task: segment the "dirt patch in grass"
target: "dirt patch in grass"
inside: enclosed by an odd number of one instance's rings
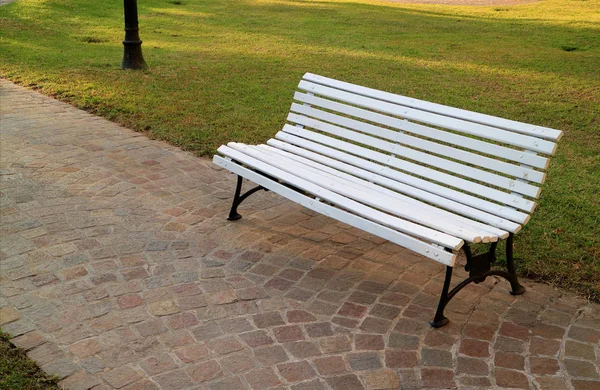
[[[540,0],[386,0],[389,1],[399,3],[424,4],[456,5],[457,6],[504,6],[524,4],[528,4],[533,3]]]

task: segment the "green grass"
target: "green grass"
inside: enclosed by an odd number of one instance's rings
[[[16,347],[10,343],[8,335],[0,331],[0,389],[11,390],[46,390],[59,389],[57,378],[44,374],[34,361],[30,360],[22,349]]]
[[[538,210],[515,242],[521,273],[575,291],[596,300],[600,299],[599,225],[600,207],[600,4],[599,0],[550,0],[522,6],[484,7],[455,7],[355,0],[290,1],[282,0],[146,0],[138,2],[144,54],[151,69],[141,72],[119,70],[122,53],[122,3],[87,0],[21,0],[0,9],[0,73],[7,78],[63,100],[202,155],[209,155],[221,144],[231,140],[246,142],[266,141],[283,125],[293,91],[303,73],[308,71],[431,101],[564,130],[565,136],[551,165]]]

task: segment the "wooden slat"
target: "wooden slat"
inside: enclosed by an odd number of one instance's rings
[[[507,235],[506,231],[516,233],[521,229],[520,225],[511,221],[440,196],[431,193],[386,177],[365,169],[360,168],[308,150],[275,139],[271,139],[266,143],[273,147],[306,158],[335,169],[372,182],[434,205],[483,222],[496,228],[493,233],[505,239]],[[370,163],[374,166],[377,164]]]
[[[316,169],[320,172],[325,172],[332,175],[360,186],[391,197],[400,202],[405,203],[412,207],[417,211],[422,210],[435,220],[442,219],[472,231],[482,236],[484,243],[488,237],[493,243],[499,237],[506,238],[509,233],[489,225],[484,224],[441,209],[441,208],[429,205],[418,200],[404,195],[391,189],[396,182],[390,179],[382,178],[369,181],[363,178],[363,176],[372,177],[376,175],[361,170],[357,168],[351,169],[352,175],[344,171],[335,169],[314,159],[305,157],[282,149],[266,145],[259,145],[257,148],[280,155],[280,156],[311,167]],[[390,184],[389,187],[384,184]],[[383,184],[382,181],[387,183]]]
[[[475,208],[521,224],[526,224],[529,219],[529,215],[514,209],[460,192],[401,172],[395,169],[390,168],[344,152],[283,132],[277,132],[276,138],[304,149],[315,152],[378,174],[402,183],[428,192]],[[376,162],[377,156],[371,156]],[[501,223],[500,217],[497,223]]]
[[[291,111],[347,128],[373,135],[420,149],[429,153],[434,153],[443,157],[452,159],[475,165],[529,181],[542,184],[545,179],[545,173],[502,161],[427,140],[405,134],[402,132],[390,130],[343,116],[338,115],[309,106],[293,103],[291,107]]]
[[[400,246],[411,250],[426,257],[437,261],[445,265],[454,266],[456,258],[456,254],[442,250],[417,239],[371,221],[303,195],[289,188],[251,170],[215,154],[213,161],[214,163],[230,171],[256,183],[292,201],[321,214],[335,219],[366,232],[385,239]]]
[[[305,80],[365,96],[421,110],[491,126],[556,142],[561,139],[563,132],[558,130],[546,127],[533,125],[525,123],[451,107],[386,92],[324,77],[309,73],[306,73],[303,78]]]
[[[385,164],[435,181],[441,183],[491,199],[521,210],[531,212],[535,206],[535,203],[524,198],[501,191],[451,175],[403,160],[375,151],[343,141],[330,137],[289,125],[285,125],[282,131],[304,138],[312,140],[325,145]]]
[[[245,154],[226,146],[221,146],[218,150],[221,154],[280,180],[305,191],[313,195],[370,220],[395,229],[400,231],[426,240],[456,251],[464,244],[463,240],[457,238],[411,222],[401,219],[379,211],[319,186]]]
[[[545,154],[554,155],[556,148],[555,143],[534,137],[511,132],[480,124],[402,106],[351,93],[302,80],[299,84],[299,89],[323,96],[400,117],[436,126],[511,145]]]
[[[406,203],[377,192],[359,186],[308,166],[297,163],[289,159],[285,159],[259,149],[255,146],[250,146],[238,143],[228,143],[229,147],[282,170],[288,173],[326,189],[363,204],[398,216],[410,222],[414,222],[440,232],[472,242],[481,242],[483,237],[473,231],[468,230],[449,221],[441,220],[434,220],[430,214],[421,209],[417,212]]]
[[[549,159],[541,156],[531,154],[527,154],[522,151],[457,134],[437,129],[427,126],[360,108],[337,102],[306,93],[295,92],[294,99],[307,105],[312,105],[355,117],[414,134],[434,140],[466,148],[471,150],[538,168],[546,170],[549,163]]]
[[[540,192],[540,188],[527,183],[519,181],[449,160],[412,149],[374,137],[366,135],[344,128],[294,113],[288,114],[288,121],[292,122],[334,135],[382,150],[386,151],[405,159],[409,159],[419,163],[431,166],[466,177],[529,196],[537,198]]]
[[[377,209],[385,211],[411,221],[471,242],[488,242],[497,240],[497,235],[487,230],[477,227],[469,221],[463,223],[457,218],[448,218],[443,211],[401,195],[392,191],[365,181],[328,168],[319,164],[308,161],[301,161],[288,155],[284,155],[264,145],[258,146],[231,143],[227,145],[248,154],[265,162],[276,165],[289,172],[323,187]]]

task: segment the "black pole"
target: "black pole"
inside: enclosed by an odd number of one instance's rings
[[[124,0],[125,33],[125,37],[123,41],[124,49],[124,53],[121,68],[124,69],[143,69],[147,67],[142,54],[141,46],[142,42],[139,36],[137,4],[137,0]]]

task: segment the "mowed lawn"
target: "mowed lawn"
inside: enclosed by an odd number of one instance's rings
[[[280,1],[275,0],[139,0],[139,12],[144,54],[151,69],[143,72],[120,71],[123,38],[122,3],[92,0],[21,0],[0,8],[0,75],[35,89],[207,157],[226,141],[262,142],[282,128],[294,89],[303,73],[308,71],[422,99],[558,129],[565,131],[534,217],[515,240],[520,273],[576,291],[591,299],[600,300],[600,0],[548,0],[526,5],[487,7],[458,7],[361,0]]]

